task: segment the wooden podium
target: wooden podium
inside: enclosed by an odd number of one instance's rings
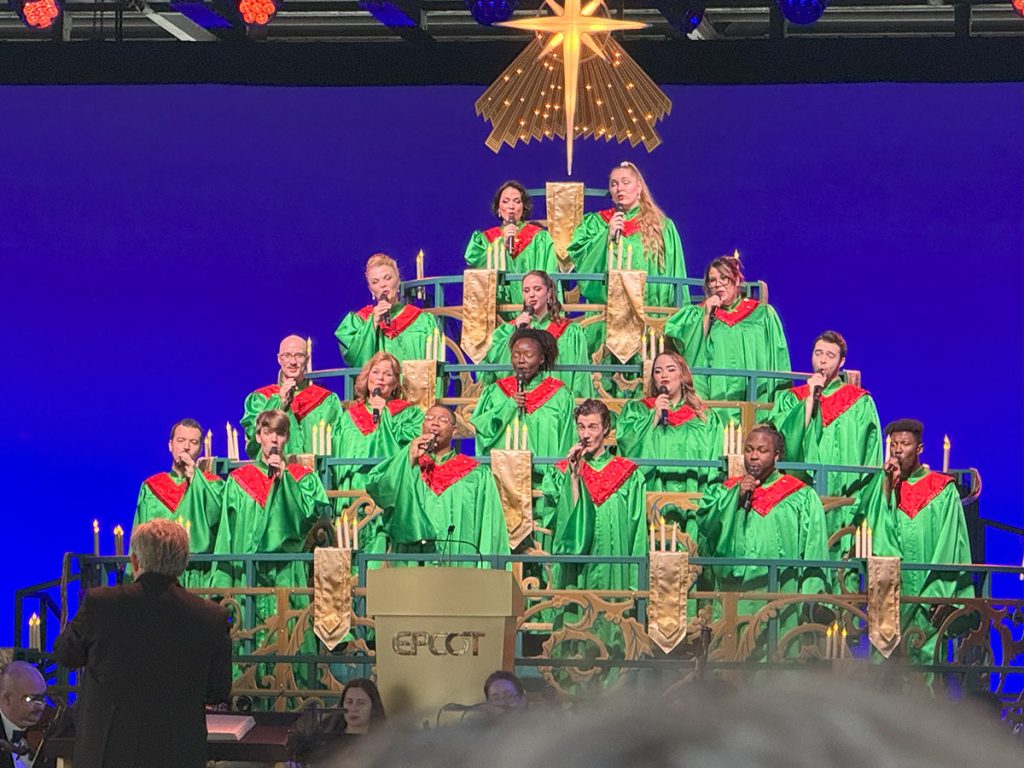
[[[518,584],[509,571],[437,567],[404,567],[372,570],[367,574],[367,614],[375,618],[377,684],[388,713],[432,718],[442,706],[450,702],[475,703],[483,699],[483,683],[489,674],[497,669],[513,670],[517,622],[523,611],[523,597]]]

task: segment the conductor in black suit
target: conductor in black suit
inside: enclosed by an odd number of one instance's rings
[[[58,661],[68,667],[85,667],[79,673],[79,697],[76,707],[75,768],[205,768],[207,742],[204,705],[228,700],[231,686],[230,646],[228,616],[223,608],[188,593],[176,581],[188,563],[189,535],[176,521],[156,519],[134,528],[129,549],[135,582],[129,585],[90,590],[73,620],[53,645]]]

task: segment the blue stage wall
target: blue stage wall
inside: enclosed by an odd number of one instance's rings
[[[496,185],[512,176],[531,186],[565,178],[564,144],[548,142],[494,155],[482,145],[488,129],[472,112],[479,88],[286,89],[193,87],[2,87],[0,100],[8,129],[0,141],[0,238],[5,322],[12,343],[0,381],[5,555],[0,594],[10,610],[13,589],[58,576],[62,551],[91,549],[91,520],[100,518],[108,553],[114,524],[129,527],[141,479],[167,467],[166,438],[169,424],[187,415],[213,426],[216,452],[223,453],[223,422],[237,422],[245,393],[274,379],[276,343],[287,332],[313,336],[317,368],[340,364],[332,332],[343,313],[366,302],[360,266],[371,251],[389,251],[411,275],[415,251],[425,249],[429,274],[457,272],[468,233],[491,222],[487,204]],[[823,328],[839,329],[850,341],[849,367],[861,369],[885,421],[910,415],[926,422],[926,461],[940,465],[942,433],[952,436],[954,466],[976,465],[985,477],[982,514],[1011,523],[1021,523],[1022,351],[1022,204],[1024,200],[1024,85],[873,85],[667,88],[674,110],[661,129],[665,144],[655,152],[588,141],[577,143],[575,179],[601,187],[612,164],[630,158],[644,170],[655,197],[679,227],[691,276],[712,257],[740,248],[750,277],[767,280],[784,322],[796,368],[808,368],[810,341]],[[1019,542],[1005,537],[989,553],[990,562],[1020,562]],[[2,620],[0,644],[11,643],[12,623]]]

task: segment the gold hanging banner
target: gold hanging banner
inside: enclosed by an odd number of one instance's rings
[[[624,364],[642,349],[643,334],[646,326],[645,295],[646,273],[638,270],[622,270],[612,269],[608,271],[607,303],[605,309],[605,318],[607,331],[606,344],[608,351]]]
[[[465,353],[475,362],[479,363],[484,359],[491,345],[496,323],[496,305],[497,271],[487,269],[470,269],[464,271],[463,295],[462,335],[460,344]]]
[[[437,384],[437,360],[407,360],[402,363],[403,386],[406,399],[418,406],[425,411],[436,402]]]
[[[869,638],[872,645],[887,659],[898,646],[901,640],[900,613],[901,583],[901,572],[900,557],[881,557],[869,556],[867,560],[868,592],[868,616]]]
[[[653,642],[666,653],[671,652],[687,635],[687,596],[690,584],[689,551],[650,551],[650,582],[648,616],[648,634]]]
[[[351,550],[346,549],[317,547],[314,551],[314,569],[313,578],[314,600],[314,615],[313,628],[316,635],[324,644],[331,651],[341,642],[351,629],[352,617]]]
[[[571,272],[575,266],[568,257],[567,252],[573,233],[583,218],[585,189],[583,183],[571,182],[547,182],[546,189],[547,228],[552,239],[560,272]]]
[[[532,453],[527,450],[491,450],[491,470],[495,479],[505,517],[510,547],[514,550],[533,530],[534,524],[532,514]]]

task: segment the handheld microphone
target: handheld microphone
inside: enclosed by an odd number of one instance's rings
[[[811,416],[813,418],[817,415],[820,409],[820,406],[822,394],[822,386],[815,386],[812,390],[812,394],[813,402]],[[822,374],[822,371],[818,372]]]
[[[380,418],[380,412],[378,408],[372,408],[372,418],[374,425],[379,424]],[[381,397],[381,392],[380,388],[375,388],[371,393],[371,397]]]
[[[534,307],[524,303],[523,308],[523,312],[529,315],[531,318],[535,316],[536,311]],[[529,326],[529,322],[525,323],[520,323],[518,327],[521,329],[527,328]]]
[[[740,507],[744,510],[745,518],[749,516],[750,511],[752,507],[753,497],[753,491],[748,491],[740,494],[738,502]]]
[[[430,453],[437,449],[437,435],[432,435],[430,440],[427,444],[425,448],[425,452]]]
[[[390,312],[386,312],[381,318],[382,322],[385,327],[390,327]],[[391,301],[388,294],[385,290],[378,298],[378,303],[381,301]]]
[[[613,245],[618,245],[619,240],[621,236],[621,228],[615,232],[612,238]],[[621,213],[624,209],[621,203],[615,203],[615,209],[617,213]]]
[[[515,235],[510,235],[505,237],[505,246],[507,254],[512,255],[513,253]],[[515,222],[513,218],[509,217],[504,223],[506,226],[514,224]]]
[[[517,387],[517,392],[524,392],[526,387],[526,377],[525,373],[521,371],[516,371]],[[524,406],[519,409],[521,414],[525,410]]]
[[[659,418],[658,426],[663,427],[667,427],[668,425],[669,414],[667,409],[662,409]],[[662,384],[658,389],[659,395],[668,395],[668,387]]]
[[[278,469],[273,466],[268,466],[268,476],[275,479],[278,473]],[[280,449],[277,445],[270,448],[269,455],[274,456],[280,455]]]

